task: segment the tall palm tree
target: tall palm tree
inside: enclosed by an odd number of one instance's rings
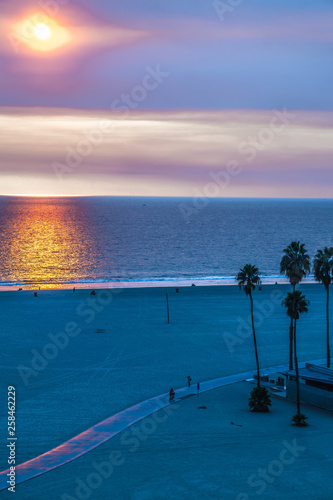
[[[296,329],[297,321],[301,314],[308,312],[308,308],[309,302],[302,293],[301,291],[296,290],[288,293],[286,297],[281,303],[286,307],[288,316],[290,317],[293,323],[293,329],[294,351],[294,357],[296,377],[297,399],[297,415],[300,415],[300,397],[299,374],[297,354]]]
[[[293,241],[290,245],[283,250],[284,254],[280,264],[280,272],[288,277],[294,292],[296,287],[306,275],[310,273],[310,258],[304,244],[302,244],[298,241]],[[289,332],[289,369],[293,370],[293,321],[291,320]]]
[[[326,306],[327,332],[326,338],[327,350],[327,367],[330,367],[330,351],[329,328],[329,291],[330,285],[332,281],[333,257],[333,247],[328,248],[326,245],[323,250],[318,250],[314,258],[314,273],[316,280],[324,284],[326,290],[327,296]]]
[[[255,327],[254,323],[253,308],[253,301],[252,292],[260,281],[259,272],[258,268],[250,264],[246,264],[243,268],[241,268],[236,278],[240,286],[244,286],[245,294],[250,297],[251,313],[252,326],[254,343],[255,352],[257,368],[257,387],[260,387],[260,379],[259,360],[257,346]]]

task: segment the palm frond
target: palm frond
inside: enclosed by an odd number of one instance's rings
[[[306,299],[305,295],[300,291],[296,290],[288,293],[284,300],[282,302],[282,306],[286,307],[288,316],[294,319],[299,319],[300,315],[308,312],[308,308],[310,301]]]
[[[257,267],[251,264],[247,264],[242,268],[241,268],[236,278],[238,284],[244,286],[245,291],[248,296],[252,290],[254,290],[256,285],[260,284],[259,270]]]
[[[329,247],[325,246],[323,250],[318,250],[314,258],[314,273],[316,280],[324,284],[326,289],[328,288],[332,281],[333,259],[333,247]]]
[[[308,254],[304,244],[302,244],[298,241],[293,241],[290,245],[283,250],[284,255],[283,256],[280,263],[280,273],[285,275],[289,278],[290,282],[293,286],[299,283],[306,275],[310,273],[310,258]]]

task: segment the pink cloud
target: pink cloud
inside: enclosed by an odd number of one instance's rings
[[[58,194],[143,194],[148,193],[190,196],[211,182],[211,173],[224,172],[232,162],[240,165],[241,173],[235,176],[222,196],[261,195],[263,188],[279,197],[283,185],[284,191],[299,197],[303,193],[316,196],[321,186],[323,196],[331,190],[333,180],[331,164],[332,152],[333,112],[295,112],[285,126],[279,121],[277,130],[271,128],[276,111],[241,110],[225,111],[132,112],[122,117],[106,111],[41,108],[0,108],[0,130],[3,140],[0,151],[2,162],[1,193],[6,194],[29,189],[36,193],[37,189]],[[55,165],[66,172],[60,177],[56,175]]]

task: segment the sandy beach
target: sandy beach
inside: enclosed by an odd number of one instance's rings
[[[75,294],[68,290],[40,291],[37,297],[30,291],[1,293],[2,343],[5,347],[1,375],[3,397],[9,384],[16,386],[18,402],[17,426],[20,439],[19,461],[23,462],[51,449],[118,411],[158,394],[185,385],[187,374],[196,382],[255,369],[252,334],[249,325],[249,303],[244,293],[234,286],[216,287],[192,287],[176,289],[164,288],[101,290],[91,297],[90,290],[77,290]],[[285,285],[267,286],[255,292],[256,316],[259,352],[262,368],[286,362],[288,358],[288,319],[281,305],[281,300],[289,287]],[[310,313],[299,321],[299,360],[325,358],[325,298],[322,286],[306,284],[301,288],[311,302]],[[166,292],[169,298],[170,324],[167,323]],[[58,472],[66,475],[65,467]]]
[[[254,414],[248,411],[247,398],[252,385],[245,382],[218,389],[186,399],[172,406],[167,413],[163,410],[144,420],[82,457],[62,467],[20,485],[18,490],[24,499],[42,498],[43,491],[49,491],[48,498],[67,500],[82,498],[145,500],[158,499],[209,499],[248,500],[253,498],[297,500],[301,495],[308,499],[326,500],[330,496],[331,480],[333,434],[330,414],[307,407],[306,412],[312,425],[305,429],[290,426],[290,417],[294,410],[294,403],[273,396],[273,405],[270,414]]]

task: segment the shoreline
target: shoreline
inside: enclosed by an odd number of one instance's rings
[[[119,288],[124,289],[157,288],[175,288],[197,286],[203,287],[210,286],[238,286],[234,277],[218,277],[206,278],[194,277],[192,278],[171,278],[127,280],[107,281],[99,281],[51,283],[28,283],[20,282],[0,284],[0,292],[7,291],[18,291],[22,287],[22,291],[63,290],[72,290],[74,287],[81,290],[104,289],[115,289]],[[260,278],[262,282],[259,286],[270,285],[288,285],[289,281],[283,276],[264,276]],[[312,275],[302,280],[301,284],[319,284]]]

